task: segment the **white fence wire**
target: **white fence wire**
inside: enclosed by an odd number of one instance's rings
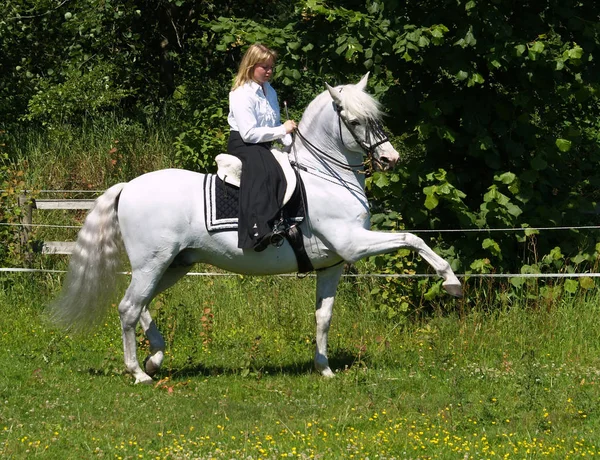
[[[600,230],[600,226],[558,226],[554,227],[525,227],[458,229],[426,229],[404,230],[413,234],[436,233],[476,233],[542,231],[592,230]],[[590,272],[592,273],[530,273],[526,274],[518,273],[462,274],[455,274],[460,278],[596,278],[600,277],[600,273]],[[388,274],[367,273],[363,274],[345,274],[341,276],[348,278],[421,278],[438,277],[438,275],[422,273],[416,274]],[[18,267],[0,267],[0,273],[55,273],[60,274],[67,272],[64,270],[35,269]],[[81,225],[30,224],[20,223],[0,223],[0,226],[52,228],[59,228],[80,229]],[[91,193],[100,194],[104,190],[37,190],[36,193],[54,194],[63,193]],[[241,276],[234,273],[204,272],[189,272],[186,276],[204,276],[208,277],[227,276]],[[317,276],[313,273],[308,275],[288,274],[275,275],[282,277],[294,277]],[[126,276],[130,272],[120,272]]]

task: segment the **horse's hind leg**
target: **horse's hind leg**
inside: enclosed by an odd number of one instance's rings
[[[122,335],[124,354],[124,360],[127,371],[135,378],[135,383],[152,383],[152,378],[143,371],[140,366],[137,358],[136,347],[136,327],[144,310],[152,299],[155,286],[158,280],[153,277],[150,272],[144,277],[134,274],[131,282],[118,308],[122,327]]]
[[[154,266],[145,270],[134,270],[131,283],[119,305],[119,311],[121,322],[125,366],[135,379],[135,383],[152,383],[152,378],[142,370],[137,359],[136,346],[136,326],[143,316],[142,324],[151,343],[151,349],[155,350],[155,361],[149,366],[153,369],[161,364],[164,347],[164,341],[153,323],[147,308],[153,297],[158,293],[171,285],[184,274],[180,274],[183,269],[176,271],[180,276],[174,277],[169,275],[165,277],[165,273],[169,273],[169,269],[161,271],[159,261],[155,260]]]
[[[165,342],[156,325],[153,320],[147,307],[142,309],[140,317],[140,323],[145,335],[149,342],[150,352],[149,356],[145,359],[144,364],[145,371],[150,377],[154,376],[161,366],[164,358]]]
[[[316,370],[326,377],[333,377],[334,375],[329,366],[327,351],[328,334],[332,316],[334,302],[338,284],[343,270],[343,265],[335,266],[318,272],[317,276],[316,307],[315,315],[316,321],[316,341],[315,364]]]
[[[150,376],[155,375],[161,367],[164,358],[165,342],[150,314],[148,307],[142,309],[140,317],[140,323],[145,335],[149,342],[150,352],[149,356],[145,359],[144,364],[145,372]],[[155,291],[154,296],[172,286],[188,272],[193,265],[185,266],[169,267],[163,275]]]

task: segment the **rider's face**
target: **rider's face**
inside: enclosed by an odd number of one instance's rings
[[[258,63],[254,67],[253,78],[257,83],[262,84],[268,81],[271,77],[273,73],[273,60],[269,60],[267,61]]]

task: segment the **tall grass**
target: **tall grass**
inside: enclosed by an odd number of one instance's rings
[[[23,181],[29,198],[94,198],[107,188],[116,183],[130,180],[144,173],[173,166],[174,152],[172,134],[173,129],[164,125],[123,120],[108,117],[102,120],[95,120],[78,127],[50,125],[43,129],[8,133],[5,148],[10,152],[11,174]],[[79,227],[83,223],[86,211],[45,210],[33,212],[33,226],[30,230],[30,241],[74,241]],[[61,268],[65,263],[60,257],[52,259],[43,259],[33,255],[30,261],[31,265],[52,268]],[[43,192],[43,191],[67,191],[65,192]],[[15,204],[18,197],[12,197]],[[15,226],[15,233],[20,230]]]
[[[12,133],[9,146],[17,165],[23,169],[27,186],[34,190],[44,189],[65,190],[102,190],[117,182],[130,180],[141,174],[154,170],[172,166],[174,157],[172,140],[169,128],[159,125],[147,125],[131,121],[124,121],[108,118],[104,120],[91,122],[79,127],[67,126],[50,126],[45,129]]]

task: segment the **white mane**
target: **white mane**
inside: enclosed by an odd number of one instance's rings
[[[364,122],[371,120],[380,120],[383,114],[380,103],[370,95],[354,84],[339,85],[333,89],[339,93],[342,107],[351,114],[361,121]],[[332,102],[331,94],[326,90],[317,96],[306,109],[305,114],[313,114],[313,112],[319,113],[325,105]],[[308,117],[312,119],[312,115]]]
[[[339,86],[335,88],[339,90],[343,108],[361,120],[379,120],[382,115],[381,104],[369,94],[364,91],[354,84],[348,84],[350,85]]]

